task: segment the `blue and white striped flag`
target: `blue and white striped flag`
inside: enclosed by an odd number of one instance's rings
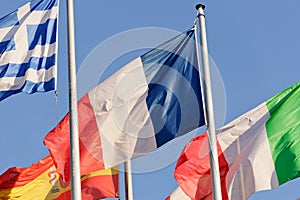
[[[0,19],[0,101],[13,94],[24,92],[30,94],[37,92],[45,92],[55,89],[56,85],[56,77],[57,71],[56,66],[57,44],[57,27],[58,5],[58,0],[35,0],[19,8],[13,12]]]

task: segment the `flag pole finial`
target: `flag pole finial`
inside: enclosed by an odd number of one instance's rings
[[[197,4],[195,7],[198,12],[199,8],[202,8],[204,10],[205,9],[205,5],[203,4]]]

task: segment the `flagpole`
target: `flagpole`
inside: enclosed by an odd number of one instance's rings
[[[201,4],[196,5],[196,10],[198,11],[198,15],[200,28],[200,34],[202,50],[201,49],[202,57],[203,70],[204,86],[204,100],[205,106],[206,124],[208,132],[208,136],[210,155],[210,160],[212,184],[213,200],[222,200],[221,190],[220,177],[219,169],[218,156],[216,141],[215,126],[214,112],[212,96],[212,91],[210,75],[210,68],[209,63],[208,50],[206,32],[205,18],[204,11],[205,5]]]
[[[124,163],[124,178],[125,188],[125,192],[126,200],[134,200],[133,195],[133,188],[132,177],[132,173],[131,160],[129,160]]]
[[[74,4],[73,0],[67,0],[67,12],[68,34],[68,55],[69,77],[69,110],[70,116],[69,120],[70,126],[70,137],[71,171],[71,180],[72,200],[81,200],[81,190],[80,171],[80,167],[79,144],[78,120],[77,97],[77,93],[76,72],[76,68],[75,45],[74,21]]]

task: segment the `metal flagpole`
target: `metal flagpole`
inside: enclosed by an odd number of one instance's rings
[[[76,72],[76,68],[75,45],[74,21],[74,4],[73,0],[67,0],[67,12],[68,34],[68,55],[69,77],[69,110],[70,116],[69,120],[70,126],[70,143],[71,165],[71,180],[72,200],[81,200],[81,190],[80,171],[80,167],[79,144],[78,120],[77,97],[77,93]]]
[[[133,195],[133,190],[132,175],[131,160],[128,160],[128,161],[124,163],[124,178],[125,188],[125,192],[126,200],[134,200]]]
[[[205,106],[206,124],[208,132],[208,137],[210,152],[210,163],[212,178],[212,184],[213,200],[221,200],[222,198],[221,192],[220,175],[219,170],[218,155],[216,142],[215,125],[214,112],[212,96],[212,91],[210,75],[210,68],[209,63],[208,50],[206,34],[206,30],[204,10],[205,6],[202,4],[198,4],[196,7],[198,14],[200,28],[200,32],[202,51],[201,49],[202,57],[203,70],[204,86],[204,100]]]

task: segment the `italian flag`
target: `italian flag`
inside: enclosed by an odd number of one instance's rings
[[[235,200],[246,199],[255,192],[274,188],[300,176],[300,81],[255,108],[236,119],[217,131],[217,143],[221,182],[222,193],[223,199],[228,199]],[[208,144],[208,139],[205,133],[194,138],[184,149],[179,159],[175,169],[175,178],[184,192],[192,199],[212,199],[212,194]]]

